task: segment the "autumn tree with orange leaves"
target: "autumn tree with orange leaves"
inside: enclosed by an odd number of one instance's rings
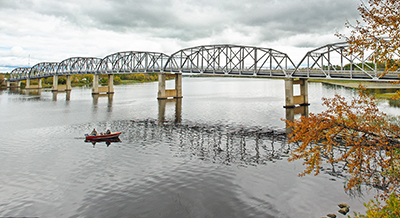
[[[379,110],[373,97],[366,94],[365,90],[361,90],[358,97],[349,101],[342,97],[337,95],[333,98],[324,98],[323,103],[327,108],[327,110],[317,114],[310,113],[309,116],[292,121],[287,120],[287,126],[292,132],[288,134],[289,142],[298,144],[297,148],[291,154],[290,161],[302,159],[306,168],[300,176],[312,173],[318,174],[323,163],[326,162],[331,164],[344,163],[344,169],[348,175],[345,188],[348,190],[357,189],[364,184],[382,190],[381,199],[385,200],[385,204],[380,204],[377,197],[376,203],[372,201],[365,205],[367,209],[367,216],[356,214],[356,217],[400,217],[400,123],[398,118],[390,117]],[[367,4],[362,1],[358,9],[360,13],[362,20],[353,25],[348,22],[344,25],[352,30],[350,36],[335,34],[348,42],[350,46],[346,52],[350,55],[362,55],[365,50],[372,50],[376,51],[372,61],[379,64],[385,64],[386,72],[398,70],[400,63],[399,57],[400,39],[400,0],[368,0]]]
[[[289,143],[298,143],[298,147],[293,151],[289,161],[303,159],[307,169],[300,175],[304,175],[312,173],[318,174],[323,163],[325,162],[333,164],[341,162],[346,163],[345,168],[350,176],[346,184],[346,189],[358,188],[361,184],[365,184],[382,189],[385,193],[400,192],[400,186],[399,162],[400,152],[400,129],[397,119],[391,118],[384,113],[380,112],[373,97],[369,96],[363,91],[360,95],[349,102],[343,97],[337,95],[332,99],[324,98],[323,100],[327,110],[317,114],[310,113],[308,117],[303,117],[293,121],[287,121],[288,127],[292,129],[289,138]]]

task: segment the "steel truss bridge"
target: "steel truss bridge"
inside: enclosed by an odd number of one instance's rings
[[[103,58],[87,57],[72,57],[59,62],[43,62],[30,67],[15,68],[10,74],[8,81],[12,82],[30,79],[36,79],[56,76],[83,74],[116,74],[139,73],[171,73],[240,76],[279,78],[308,78],[352,80],[371,80],[375,81],[382,80],[400,80],[399,71],[388,72],[382,76],[384,69],[379,68],[378,64],[373,63],[375,51],[365,51],[363,55],[347,55],[345,51],[349,44],[342,42],[323,46],[308,52],[298,64],[294,63],[287,54],[270,48],[265,48],[225,44],[226,45],[207,45],[188,48],[177,51],[171,55],[155,52],[146,52],[130,51],[114,53]],[[396,53],[392,56],[398,59],[400,55]]]

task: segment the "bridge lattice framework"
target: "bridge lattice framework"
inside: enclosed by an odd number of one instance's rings
[[[169,55],[157,52],[127,51],[114,53],[103,58],[89,57],[72,57],[59,62],[43,62],[30,67],[23,67],[15,68],[10,74],[9,81],[14,81],[50,77],[56,75],[93,74],[146,73],[182,73],[220,75],[230,75],[285,78],[309,78],[332,79],[375,80],[398,80],[399,71],[389,72],[380,78],[384,70],[374,63],[374,57],[375,51],[367,51],[362,55],[347,55],[345,50],[349,45],[344,42],[324,45],[308,52],[296,66],[287,54],[270,48],[263,48],[250,46],[230,45],[205,45],[183,49]],[[395,53],[395,57],[400,57],[399,53]]]
[[[159,98],[174,97],[181,97],[181,74],[221,75],[226,76],[243,76],[277,78],[282,78],[287,81],[286,92],[292,92],[292,84],[300,84],[302,94],[297,101],[295,96],[286,95],[286,105],[308,104],[307,91],[307,79],[313,78],[324,79],[387,81],[399,80],[399,71],[391,72],[384,72],[374,61],[375,51],[367,51],[359,55],[348,55],[345,50],[350,44],[342,42],[327,45],[317,48],[308,52],[296,66],[287,54],[270,48],[224,44],[225,45],[205,45],[182,49],[170,55],[157,52],[129,51],[114,53],[103,58],[87,57],[75,57],[66,59],[60,62],[45,62],[39,63],[30,68],[24,67],[14,69],[10,75],[9,82],[67,75],[84,74],[95,74],[94,82],[98,79],[98,75],[105,74],[111,76],[115,74],[138,73],[159,73]],[[165,88],[165,74],[175,74],[175,91],[169,92]],[[392,55],[399,59],[400,54],[396,53]]]

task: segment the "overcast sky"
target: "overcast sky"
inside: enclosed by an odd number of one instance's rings
[[[332,43],[341,41],[334,34],[347,32],[344,25],[347,20],[354,23],[359,16],[357,8],[361,0],[0,0],[0,72],[8,72],[17,67],[32,66],[40,62],[58,62],[71,57],[102,57],[120,51],[150,51],[171,54],[181,49],[200,45],[221,44],[233,44],[272,48],[288,54],[296,64],[308,50]]]

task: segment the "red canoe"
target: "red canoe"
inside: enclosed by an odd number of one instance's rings
[[[99,134],[95,136],[86,135],[86,140],[90,140],[105,139],[109,139],[118,138],[121,133],[122,132],[112,132],[114,133],[106,134],[102,134],[104,135]]]

